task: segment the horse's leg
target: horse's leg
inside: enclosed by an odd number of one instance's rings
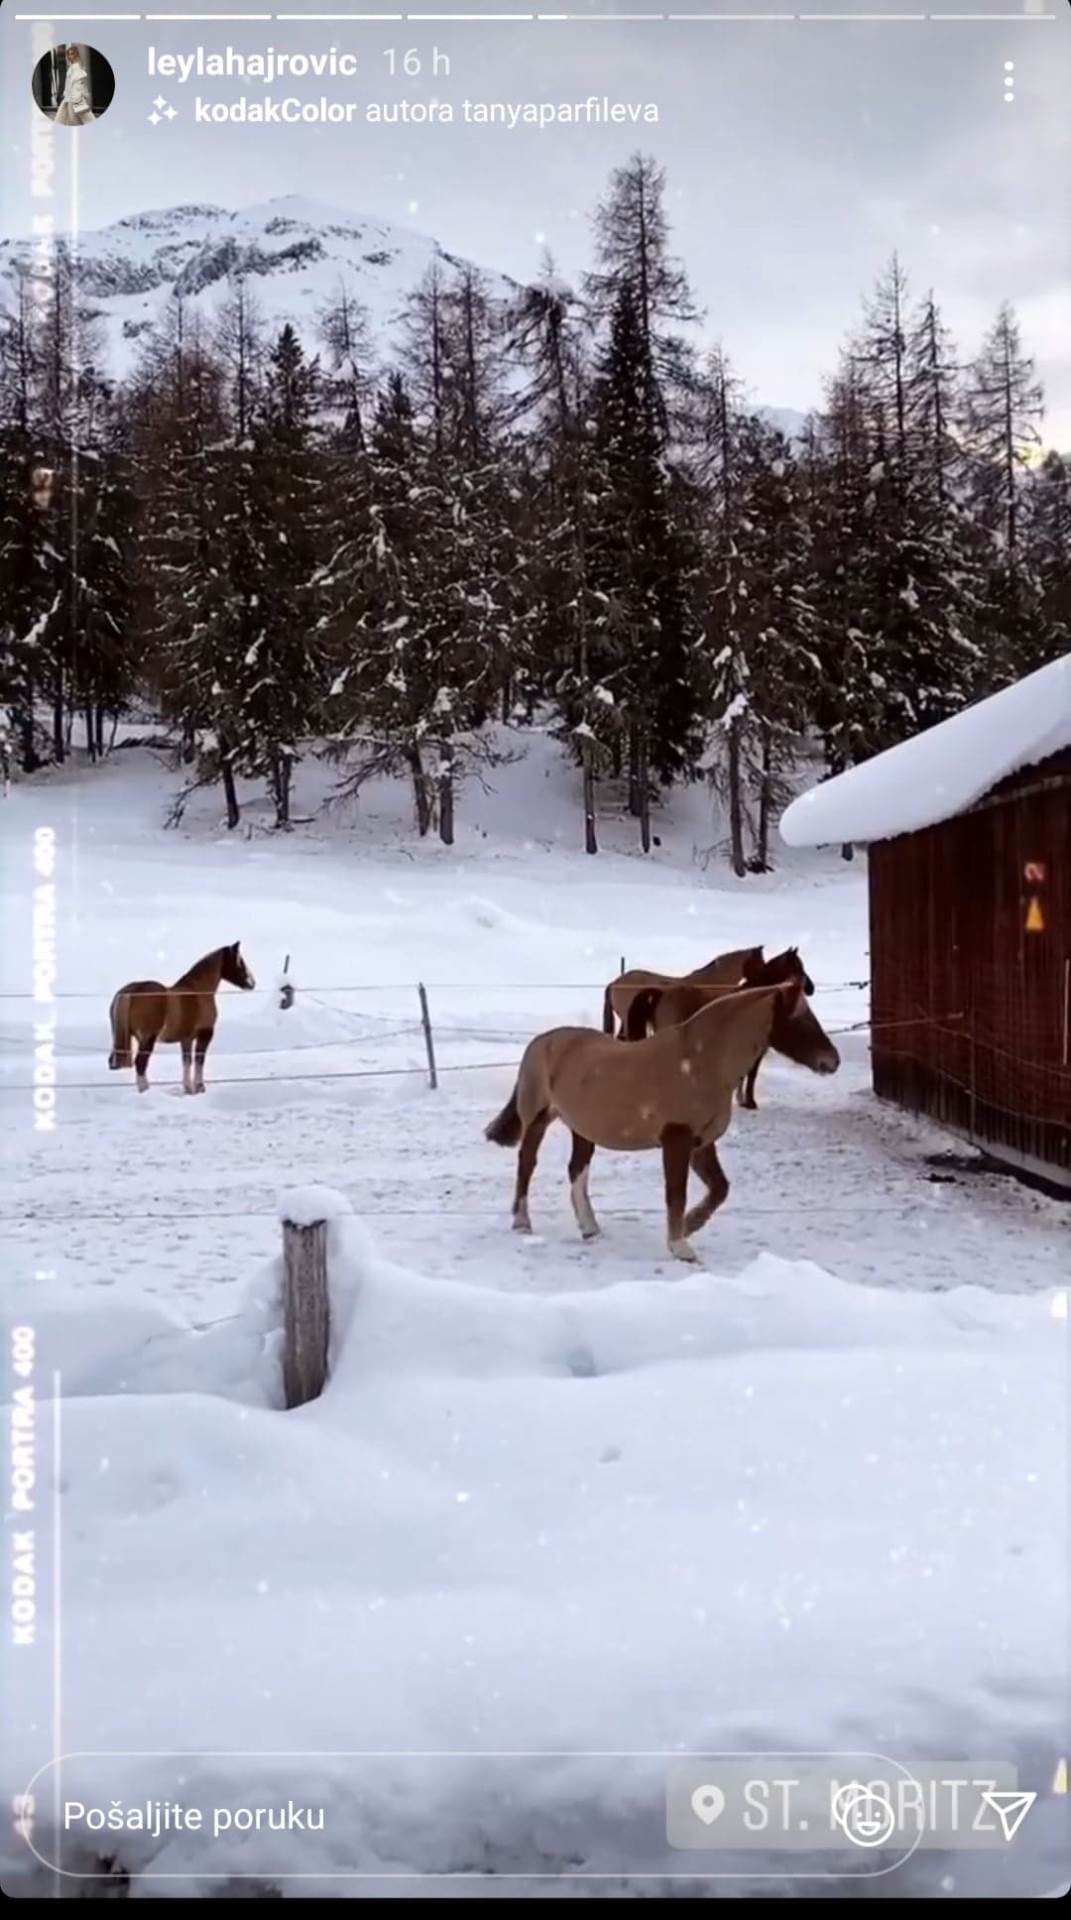
[[[741,1078],[737,1088],[737,1096],[738,1104],[743,1108],[757,1111],[757,1103],[754,1090],[759,1067],[764,1056],[764,1051],[747,1074]]]
[[[577,1221],[584,1239],[588,1240],[598,1236],[600,1229],[592,1208],[588,1192],[588,1183],[590,1163],[594,1152],[594,1143],[573,1131],[572,1138],[572,1152],[569,1163],[570,1196]]]
[[[694,1150],[691,1156],[691,1167],[708,1188],[707,1196],[686,1214],[684,1230],[689,1237],[703,1227],[713,1214],[723,1203],[729,1193],[729,1182],[720,1163],[715,1144],[713,1142]]]
[[[156,1035],[152,1034],[147,1036],[137,1035],[137,1051],[135,1061],[137,1091],[142,1092],[148,1090],[147,1068],[155,1045]]]
[[[550,1111],[545,1108],[530,1122],[524,1133],[519,1147],[516,1184],[513,1206],[513,1226],[515,1231],[530,1231],[531,1227],[527,1198],[528,1189],[535,1167],[540,1146],[550,1121]]]
[[[192,1092],[197,1093],[205,1092],[204,1071],[205,1056],[213,1037],[213,1027],[199,1029],[195,1034],[195,1051],[194,1074]]]
[[[689,1244],[686,1235],[686,1208],[688,1175],[694,1137],[689,1127],[682,1125],[669,1125],[663,1131],[661,1138],[667,1212],[667,1235],[670,1252],[677,1258],[690,1263],[697,1262],[698,1257]]]
[[[192,1037],[182,1037],[181,1044],[183,1083],[183,1090],[185,1094],[192,1094],[194,1090],[192,1061],[193,1041]]]

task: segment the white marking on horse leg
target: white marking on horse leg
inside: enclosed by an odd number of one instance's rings
[[[591,1239],[600,1235],[600,1228],[592,1208],[588,1192],[589,1166],[585,1166],[571,1184],[570,1195],[575,1215],[584,1239]]]
[[[699,1257],[686,1238],[669,1241],[669,1250],[673,1257],[690,1264],[699,1264]]]
[[[513,1231],[526,1232],[531,1231],[531,1224],[527,1200],[525,1199],[515,1204],[513,1211]]]
[[[149,1084],[147,1076],[138,1072],[136,1078],[137,1092],[142,1093],[148,1090]]]

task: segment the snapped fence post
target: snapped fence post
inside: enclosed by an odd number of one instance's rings
[[[327,1221],[323,1220],[299,1224],[283,1216],[284,1317],[283,1375],[285,1404],[288,1410],[320,1397],[326,1382],[329,1334],[329,1306],[327,1260]]]
[[[626,962],[624,954],[620,958],[620,972],[623,974],[626,970]]]
[[[426,989],[423,983],[418,983],[418,991],[427,1056],[430,1088],[436,1091],[438,1084],[433,1037]]]

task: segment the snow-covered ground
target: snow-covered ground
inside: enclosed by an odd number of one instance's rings
[[[703,793],[680,796],[645,862],[627,822],[608,823],[597,861],[576,853],[578,802],[552,748],[533,734],[526,758],[462,799],[456,848],[414,842],[404,790],[385,785],[288,836],[220,832],[215,797],[199,796],[178,832],[160,826],[176,777],[143,748],[15,787],[0,809],[8,915],[0,972],[2,1191],[8,1318],[37,1332],[37,1645],[6,1652],[6,1797],[62,1751],[64,1796],[324,1806],[324,1833],[65,1837],[64,1863],[77,1876],[114,1852],[141,1891],[208,1891],[214,1877],[255,1874],[295,1892],[369,1891],[341,1874],[516,1873],[510,1891],[688,1890],[698,1859],[666,1847],[663,1788],[670,1753],[828,1751],[1018,1761],[1027,1784],[1047,1788],[1067,1738],[1067,1210],[1005,1179],[934,1168],[929,1158],[955,1143],[872,1100],[866,1072],[866,950],[864,862],[788,852],[777,875],[738,883],[696,855],[713,837]],[[604,1238],[581,1244],[567,1200],[564,1137],[548,1136],[533,1190],[534,1236],[509,1233],[512,1159],[483,1141],[527,1036],[550,1024],[599,1021],[602,983],[626,960],[679,967],[758,941],[801,946],[844,1066],[827,1082],[768,1058],[755,1114],[737,1114],[724,1148],[730,1200],[697,1243],[705,1268],[687,1274],[666,1257],[658,1157],[596,1156],[591,1186]],[[106,1066],[108,1001],[126,978],[175,977],[203,951],[238,938],[259,982],[255,995],[226,990],[204,1099],[182,1098],[176,1050],[157,1050],[147,1097]],[[278,1196],[314,1182],[344,1197],[355,1217],[333,1223],[334,1371],[322,1400],[289,1416],[278,1411]],[[1066,1801],[1043,1798],[1006,1856],[922,1854],[869,1890],[1054,1889],[1067,1875]],[[55,1134],[31,1130],[33,836],[55,829],[59,1083]],[[34,1846],[53,1858],[55,1771],[37,1781]],[[441,1086],[428,1088],[415,982],[427,982]],[[297,1000],[282,1012],[274,986],[287,953]],[[297,810],[311,814],[325,776],[304,774]],[[401,1878],[394,1891],[453,1887]]]

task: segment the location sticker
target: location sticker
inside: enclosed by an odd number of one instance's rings
[[[725,1808],[725,1796],[717,1785],[707,1783],[697,1787],[691,1796],[691,1807],[699,1819],[707,1825],[712,1825],[719,1817]]]

